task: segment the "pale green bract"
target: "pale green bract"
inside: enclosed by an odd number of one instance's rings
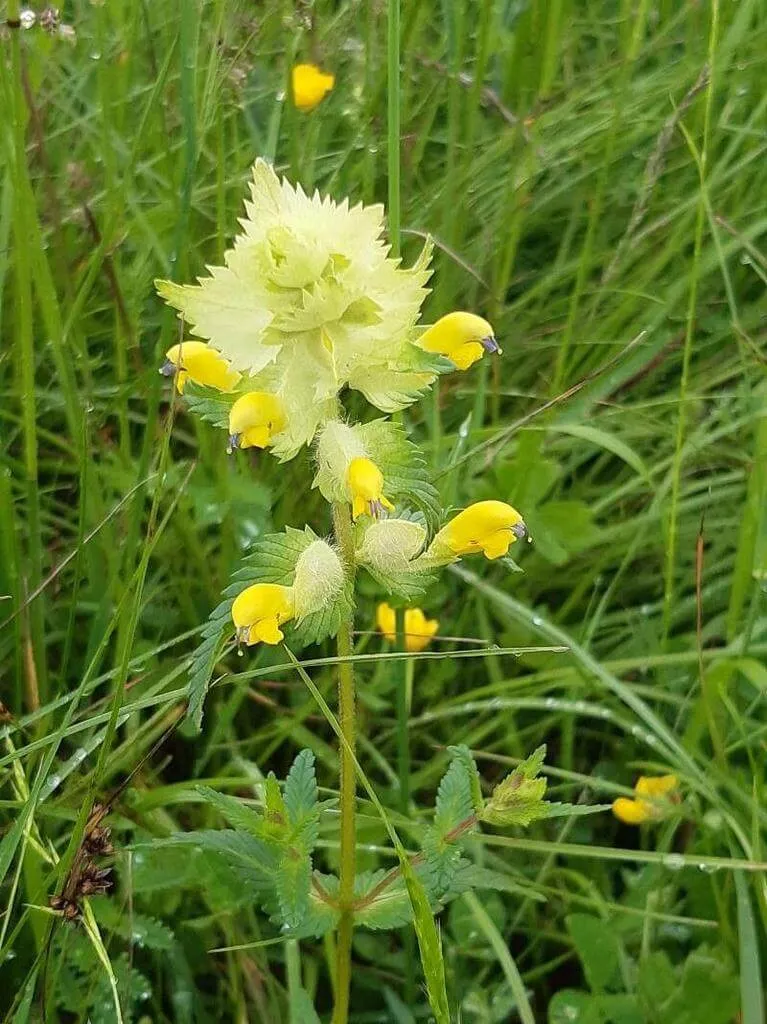
[[[225,267],[208,267],[209,275],[196,285],[179,285],[169,281],[157,281],[158,293],[175,308],[194,334],[205,339],[245,376],[246,389],[274,393],[283,401],[288,427],[274,438],[273,451],[280,459],[288,459],[313,438],[320,424],[337,412],[337,394],[345,385],[362,392],[373,405],[388,413],[412,403],[435,378],[439,368],[436,361],[413,343],[418,333],[416,325],[427,291],[432,245],[428,240],[412,269],[406,269],[388,255],[390,248],[383,239],[384,213],[382,205],[350,206],[348,200],[338,203],[316,192],[309,198],[300,187],[278,177],[270,165],[260,158],[253,166],[249,200],[234,247],[225,253]]]

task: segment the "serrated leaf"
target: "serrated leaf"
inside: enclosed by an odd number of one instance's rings
[[[545,758],[546,748],[543,744],[498,784],[479,815],[482,820],[495,825],[506,826],[516,825],[526,827],[535,821],[549,816],[548,805],[543,801],[547,786],[546,778],[538,777]]]
[[[471,781],[466,766],[462,759],[456,755],[451,762],[439,785],[436,799],[434,825],[437,835],[441,839],[474,814]]]
[[[478,813],[482,809],[484,802],[481,786],[481,780],[476,763],[469,747],[463,744],[449,746],[448,751],[453,758],[459,759],[466,769],[470,782],[470,788],[473,810]]]
[[[386,496],[396,504],[419,509],[424,514],[429,534],[433,534],[439,523],[441,512],[438,492],[430,480],[426,462],[419,448],[407,438],[404,428],[400,425],[388,420],[379,419],[357,427],[366,449],[379,467],[384,476]]]
[[[264,819],[260,813],[248,807],[240,800],[234,797],[220,793],[206,786],[199,785],[195,789],[205,801],[215,807],[233,828],[244,831],[258,838],[264,838]]]
[[[445,842],[443,837],[434,827],[426,830],[422,844],[422,850],[424,858],[424,885],[431,899],[437,901],[442,902],[446,894],[451,888],[458,870],[462,857],[461,849],[458,843]]]
[[[310,853],[316,844],[319,827],[318,793],[314,766],[315,758],[312,751],[306,749],[299,752],[292,765],[287,777],[284,790],[284,801],[288,822],[292,829],[293,841],[298,842]]]
[[[246,900],[254,895],[273,888],[275,875],[278,865],[278,854],[273,846],[243,832],[231,830],[201,830],[188,833],[177,833],[169,837],[137,845],[136,850],[144,848],[155,849],[171,846],[190,846],[200,850],[205,856],[200,861],[199,873],[192,873],[195,881],[206,885],[206,873],[212,866],[222,868],[230,878],[236,878],[241,897]],[[174,884],[171,877],[167,884]]]
[[[413,918],[411,902],[403,879],[399,877],[380,892],[367,904],[356,910],[354,916],[356,925],[374,930],[386,930],[401,927],[411,922]],[[386,872],[382,870],[366,874],[355,879],[355,898],[362,901],[367,894],[385,877]]]
[[[228,429],[229,415],[232,406],[239,395],[235,393],[218,392],[211,388],[203,387],[187,380],[184,388],[183,399],[189,411],[200,417],[204,421],[212,423],[216,427]]]
[[[290,847],[281,859],[275,878],[275,885],[282,923],[292,930],[300,927],[308,909],[312,865],[309,855]]]
[[[529,885],[518,881],[500,872],[477,865],[463,857],[457,868],[449,890],[443,897],[443,902],[452,899],[466,891],[473,889],[481,889],[512,893],[539,902],[546,902],[545,896]]]

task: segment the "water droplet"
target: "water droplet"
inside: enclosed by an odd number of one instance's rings
[[[101,55],[99,52],[95,51],[91,53],[90,52],[89,56],[91,60],[96,61],[100,60],[101,59]]]
[[[650,614],[650,605],[646,604],[641,604],[640,611],[642,615],[646,616]]]
[[[541,626],[544,623],[541,617],[535,614],[532,618],[532,624],[537,627]]]
[[[685,859],[682,855],[676,854],[667,854],[662,856],[661,860],[661,864],[668,869],[672,871],[680,870],[685,867]]]
[[[71,762],[75,765],[79,764],[87,758],[88,752],[83,748],[81,747],[76,749],[71,758]]]
[[[701,871],[706,874],[713,874],[719,870],[719,865],[706,863],[699,863],[697,868]]]
[[[277,101],[281,103],[285,101],[286,97],[286,95],[285,90],[281,90],[277,93],[276,97]]]
[[[544,701],[546,708],[553,708],[557,706],[557,701],[554,697],[549,697]]]
[[[581,700],[577,700],[573,705],[573,709],[578,713],[584,713],[588,710],[585,702]]]
[[[35,25],[37,18],[36,14],[32,9],[25,8],[19,12],[19,19],[22,29],[27,30],[31,28]]]
[[[7,960],[11,960],[15,959],[16,955],[17,955],[15,951],[16,950],[10,949],[5,955],[5,959]]]

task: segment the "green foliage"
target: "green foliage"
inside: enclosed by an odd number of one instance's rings
[[[255,583],[275,583],[288,586],[293,582],[297,562],[300,556],[318,537],[307,525],[302,531],[288,527],[284,531],[263,537],[242,561],[224,592],[224,600],[214,609],[202,631],[202,641],[193,654],[189,674],[189,702],[187,714],[197,728],[201,726],[204,702],[216,662],[223,649],[227,636],[235,632],[231,619],[231,610],[234,599],[245,588]],[[344,616],[348,615],[353,603],[353,595],[347,582],[339,598],[322,609],[285,624],[284,629],[286,640],[291,647],[299,648],[335,635]]]
[[[202,387],[187,379],[184,387],[183,402],[193,414],[219,428],[228,429],[229,413],[238,395],[220,392],[212,388]]]
[[[384,477],[387,497],[396,505],[419,510],[424,516],[430,534],[438,527],[441,511],[441,507],[438,493],[431,481],[424,457],[416,444],[409,440],[402,425],[388,420],[379,419],[358,427],[365,449],[371,452]]]
[[[547,788],[547,779],[538,777],[544,762],[546,751],[545,745],[541,745],[527,758],[498,784],[480,814],[480,819],[489,823],[502,826],[518,825],[526,826],[537,820],[548,816],[548,808],[543,799]]]

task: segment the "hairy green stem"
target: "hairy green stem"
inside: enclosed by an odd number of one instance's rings
[[[356,786],[354,748],[355,744],[355,691],[353,665],[350,659],[353,654],[353,613],[350,613],[338,632],[337,643],[339,662],[338,689],[339,723],[345,741],[339,749],[340,787],[340,869],[339,902],[341,910],[337,941],[335,1003],[332,1024],[347,1024],[351,975],[351,951],[353,927],[353,910],[356,850],[355,808]],[[353,529],[350,508],[346,503],[336,503],[333,507],[334,533],[345,569],[352,582],[355,574]]]

